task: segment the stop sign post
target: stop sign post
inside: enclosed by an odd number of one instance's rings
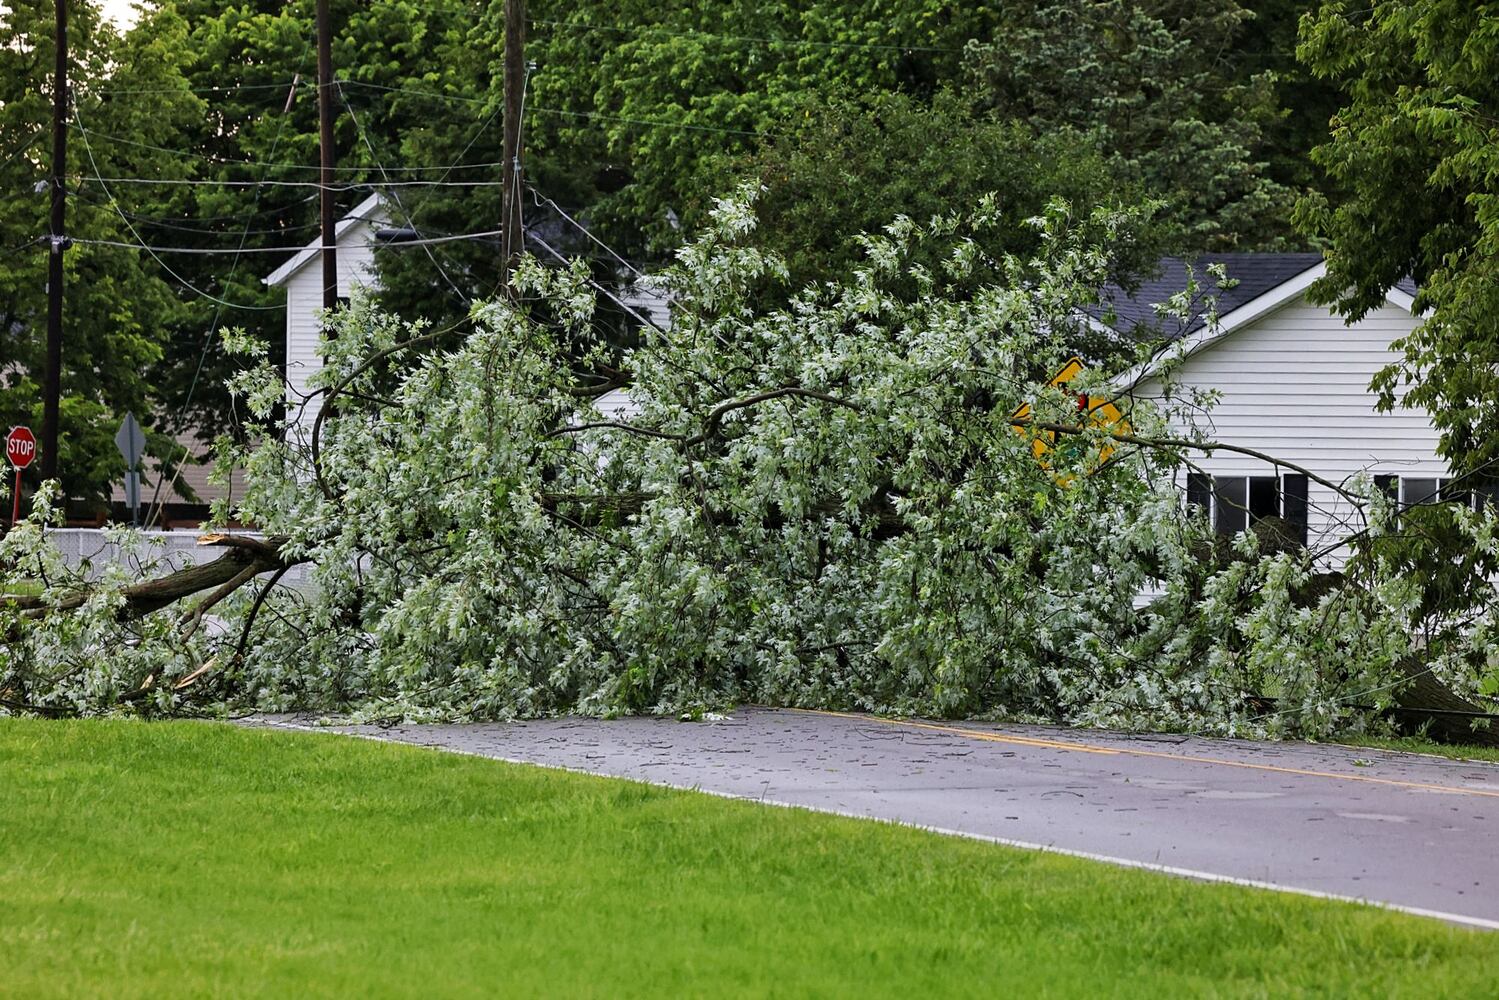
[[[24,426],[18,426],[11,429],[6,437],[6,457],[15,469],[15,481],[13,495],[12,526],[19,520],[21,488],[21,471],[32,463],[37,453],[37,444],[35,436],[29,428]]]

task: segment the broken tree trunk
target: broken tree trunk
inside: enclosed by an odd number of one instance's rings
[[[1463,743],[1484,746],[1499,746],[1499,732],[1489,727],[1475,729],[1472,724],[1487,717],[1487,710],[1452,691],[1438,680],[1424,661],[1415,657],[1408,657],[1399,664],[1408,681],[1395,694],[1396,707],[1391,711],[1402,731],[1415,732],[1423,728],[1429,738],[1446,743]]]
[[[239,535],[211,535],[200,538],[200,544],[227,549],[220,557],[209,562],[187,567],[161,577],[132,584],[122,589],[124,604],[121,615],[135,617],[159,610],[192,595],[222,587],[237,579],[244,583],[260,574],[287,568],[305,560],[285,560],[280,553],[286,538],[257,539]],[[35,617],[42,617],[54,610],[71,610],[82,606],[88,598],[89,592],[81,590],[51,604],[38,595],[7,595],[5,601]]]

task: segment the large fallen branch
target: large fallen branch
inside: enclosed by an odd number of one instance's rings
[[[306,561],[302,559],[286,560],[281,553],[287,539],[279,537],[262,540],[241,535],[211,535],[200,538],[200,544],[228,549],[222,555],[212,561],[183,568],[161,577],[129,585],[121,590],[123,604],[120,613],[122,617],[137,617],[156,611],[203,592],[222,588],[237,580],[236,587],[262,573],[282,570]],[[84,587],[60,599],[48,600],[39,595],[4,595],[6,602],[25,611],[28,617],[39,618],[53,612],[76,609],[86,603],[91,592]],[[230,591],[224,591],[215,602],[227,596]]]

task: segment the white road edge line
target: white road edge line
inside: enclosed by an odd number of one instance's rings
[[[1360,905],[1486,930],[1499,930],[1499,920],[1489,919],[1278,883],[1149,862],[1057,846],[870,815],[864,813],[722,791],[669,782],[607,774],[571,766],[496,755],[478,751],[397,739],[371,733],[353,732],[333,726],[318,726],[249,716],[237,722],[245,727],[270,727],[355,738],[582,775],[645,784],[668,789],[781,808],[899,826],[945,836],[1103,863],[1121,867],[1158,873],[1198,881],[1286,893],[1323,900]]]

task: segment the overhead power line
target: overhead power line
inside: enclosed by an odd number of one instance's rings
[[[203,187],[289,187],[321,190],[324,186],[317,181],[249,180],[185,179],[122,177],[103,177],[96,173],[89,178],[104,185],[118,184],[184,186]],[[499,181],[420,181],[407,180],[384,182],[354,182],[329,186],[328,190],[338,192],[379,189],[393,187],[499,187],[503,183]]]
[[[144,250],[153,254],[176,254],[217,256],[271,254],[289,255],[309,249],[320,251],[327,248],[322,244],[288,247],[242,247],[237,249],[193,247],[158,246],[145,243],[115,240],[71,238],[71,242],[80,245],[113,247]],[[489,238],[499,234],[501,230],[487,230],[479,232],[401,240],[392,246],[421,246]]]
[[[631,316],[644,325],[660,331],[660,327],[650,319],[642,314],[626,303],[604,286],[585,274],[583,278],[586,283],[609,299]],[[568,258],[553,247],[531,229],[527,229],[523,234],[526,238],[535,242],[554,258],[565,266],[571,263]]]
[[[171,217],[125,212],[131,219],[178,229],[200,231],[211,234],[219,230],[201,230],[183,225],[188,222],[201,223],[231,222],[252,224],[255,219],[265,216],[277,217],[285,214],[289,207],[308,203],[316,199],[316,194],[305,197],[292,199],[287,204],[269,208],[259,208],[250,212],[219,215],[195,215],[184,217]],[[110,199],[97,195],[82,187],[76,187],[69,192],[71,196],[97,204],[108,206],[112,204]],[[314,228],[316,224],[283,227],[281,231],[287,231]],[[258,233],[269,233],[274,230],[252,230]]]
[[[697,132],[727,134],[751,137],[766,138],[773,137],[775,133],[751,130],[699,125],[680,122],[671,122],[636,118],[599,112],[583,112],[533,106],[530,110],[534,112],[574,118],[593,119],[648,127],[673,128]]]
[[[177,414],[177,423],[181,424],[190,407],[201,378],[225,305],[219,302],[215,306],[212,318],[206,329],[194,374]],[[263,189],[257,188],[254,193],[251,213],[244,219],[245,227],[240,237],[239,248],[244,249],[250,235],[252,220],[259,212]],[[270,149],[270,155],[274,156],[281,143],[289,116],[289,97],[288,105],[279,116],[275,133]],[[157,517],[160,513],[166,499],[162,494],[165,479],[164,470],[158,476],[152,502]],[[293,91],[301,77],[312,43],[310,38],[305,41],[292,82]],[[232,280],[239,266],[240,258],[236,256],[223,283],[224,287]],[[183,466],[180,461],[173,475],[172,489],[181,475]],[[314,196],[308,196],[302,203],[312,200]],[[188,457],[185,449],[184,462]],[[117,204],[116,211],[122,211]]]
[[[170,220],[128,212],[123,212],[126,216],[137,222],[154,227],[180,232],[209,236],[221,235],[223,230],[177,224]],[[265,228],[244,228],[243,236],[269,236],[287,234],[318,228],[318,223],[304,223],[300,224]],[[103,199],[89,199],[99,203]]]
[[[147,251],[162,269],[184,287],[203,298],[226,307],[249,311],[272,311],[284,308],[284,304],[269,306],[233,302],[199,288],[186,278],[174,270],[150,247],[145,244],[132,222],[123,214],[123,210],[104,179],[99,176],[99,168],[86,131],[81,135],[94,180],[98,181],[127,229],[138,242],[139,248]],[[74,114],[76,118],[78,111],[75,103]]]
[[[809,47],[835,49],[962,54],[965,50],[959,47],[803,39],[735,35],[689,29],[678,29],[667,26],[655,26],[601,25],[567,21],[531,19],[533,25],[587,32],[603,32],[636,36],[655,35],[671,39],[700,38],[726,42],[763,45],[770,47]]]
[[[771,137],[774,133],[668,121],[638,118],[593,111],[574,111],[527,104],[527,111],[573,118],[592,119],[649,127],[678,129],[708,133],[716,133],[755,137]],[[340,80],[339,85],[365,88],[390,93],[398,93],[457,103],[488,105],[489,99],[467,97],[407,87],[397,87],[354,81]]]
[[[340,78],[335,82],[341,87],[353,87],[389,93],[399,93],[458,103],[477,104],[487,105],[493,102],[487,98],[478,98],[402,86],[392,86]]]
[[[428,243],[420,239],[421,235],[411,214],[402,203],[397,192],[391,190],[389,197],[405,218],[407,226],[419,236],[418,240],[402,241],[404,245],[420,245],[431,264],[442,278],[461,300],[466,298],[455,282],[451,278],[432,252]],[[388,176],[363,125],[348,100],[342,87],[338,87],[337,92],[370,156],[375,162],[382,177],[388,180]]]
[[[199,159],[218,164],[251,166],[272,169],[288,169],[310,171],[320,171],[320,166],[287,161],[265,161],[207,153],[189,149],[182,149],[158,145],[122,136],[86,129],[82,125],[70,124],[71,128],[81,133],[85,132],[92,137],[134,147]],[[455,169],[493,168],[503,166],[499,161],[483,163],[401,167],[393,167],[389,169],[411,173],[440,172],[449,172]],[[333,167],[337,171],[369,173],[372,168],[358,165]]]
[[[526,189],[530,192],[539,207],[543,202],[550,206],[555,212],[629,271],[639,278],[647,277],[644,273],[602,241],[585,226],[574,219],[553,200],[541,194],[532,186],[526,184]]]
[[[225,93],[246,90],[272,90],[285,91],[289,84],[283,83],[251,84],[247,83],[193,88],[186,87],[138,88],[109,88],[90,91],[98,95],[146,95],[192,93]]]

